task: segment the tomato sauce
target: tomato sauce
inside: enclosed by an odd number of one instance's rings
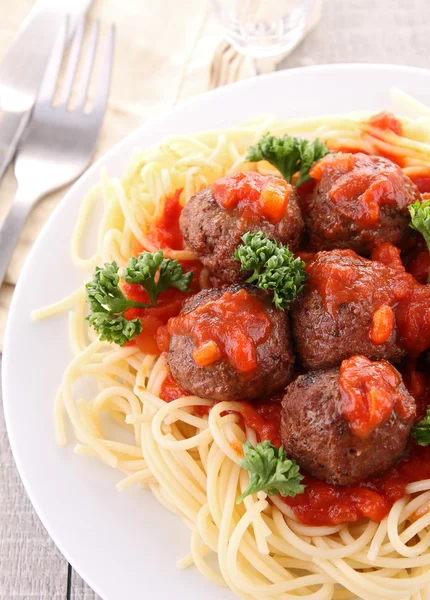
[[[288,200],[291,188],[286,181],[278,177],[265,176],[255,172],[246,173],[239,173],[221,178],[214,183],[211,190],[214,200],[222,207],[228,211],[238,210],[239,214],[248,220],[258,222],[263,217],[273,224],[282,220],[288,205]]]
[[[396,273],[393,281],[399,288],[404,286],[405,294],[396,296],[395,314],[400,343],[410,355],[417,356],[430,346],[430,285],[421,285],[411,274],[407,273],[401,261],[399,249],[387,242],[379,246],[372,252],[371,259],[386,264]]]
[[[430,283],[430,253],[427,249],[426,251],[419,252],[409,265],[408,269],[412,276],[421,284],[425,284]]]
[[[382,206],[388,205],[396,206],[400,209],[405,209],[410,199],[408,195],[400,192],[404,185],[403,180],[404,176],[399,167],[393,164],[380,165],[376,171],[374,157],[360,156],[353,154],[334,155],[330,154],[313,164],[309,172],[310,176],[318,181],[325,177],[335,178],[328,194],[330,198],[335,205],[339,214],[352,221],[362,228],[376,228],[380,221],[380,210]],[[327,235],[331,235],[332,239],[336,239],[338,233],[334,223],[331,232],[327,230]],[[348,177],[342,176],[348,173]],[[357,200],[352,202],[352,198]]]
[[[347,486],[338,486],[325,483],[306,473],[303,482],[306,486],[304,493],[293,498],[280,498],[291,507],[302,523],[313,526],[328,526],[357,521],[366,518],[379,522],[387,515],[394,502],[403,497],[407,483],[430,478],[430,447],[421,447],[412,442],[409,456],[380,476],[371,478],[358,484]],[[281,412],[280,397],[260,402],[240,402],[240,413],[246,425],[256,431],[259,441],[269,440],[274,446],[279,447],[282,443],[280,430]]]
[[[168,322],[168,328],[170,335],[187,335],[193,340],[195,347],[193,358],[198,366],[207,366],[225,357],[238,372],[249,373],[257,367],[256,348],[267,339],[271,329],[271,322],[264,310],[264,306],[262,301],[242,289],[234,293],[227,292],[215,300],[211,300],[189,312],[172,319]]]
[[[405,301],[400,303],[396,310],[396,316],[401,345],[407,350],[410,355],[417,356],[430,347],[430,285],[421,285],[417,283],[410,297]]]
[[[383,344],[388,341],[394,327],[394,314],[392,308],[387,305],[383,305],[374,312],[372,319],[372,327],[369,335],[373,344],[378,345]]]
[[[148,239],[161,249],[165,249],[182,250],[185,246],[179,223],[180,216],[182,211],[182,207],[179,201],[182,190],[182,188],[176,190],[174,194],[166,198],[163,214],[152,229],[148,232]]]
[[[415,416],[415,411],[403,403],[404,394],[399,391],[401,380],[400,374],[388,362],[383,360],[375,362],[363,356],[354,356],[349,359],[343,361],[341,365],[339,383],[342,413],[348,422],[350,428],[354,434],[360,437],[368,437],[377,427],[391,416],[393,409],[406,420]]]
[[[376,310],[383,306],[391,307],[411,293],[412,279],[410,275],[406,274],[400,260],[397,248],[389,244],[390,250],[394,249],[394,255],[386,253],[383,260],[378,259],[382,251],[378,254],[374,251],[375,260],[382,262],[387,260],[400,262],[399,273],[393,267],[392,276],[387,283],[387,273],[385,269],[377,270],[369,265],[368,260],[360,257],[352,250],[340,250],[345,257],[350,257],[354,262],[350,264],[339,264],[335,262],[327,262],[323,268],[311,261],[305,268],[310,277],[309,283],[310,289],[316,289],[322,298],[324,308],[326,312],[335,318],[341,305],[359,301],[367,297]],[[357,265],[357,259],[361,264]]]
[[[170,288],[160,294],[157,299],[156,306],[149,308],[132,308],[127,310],[124,315],[127,320],[139,318],[142,325],[142,332],[126,345],[137,345],[140,350],[148,354],[157,354],[168,349],[168,342],[163,330],[169,319],[178,315],[187,299],[193,293],[199,291],[199,277],[202,267],[200,261],[183,261],[182,266],[184,272],[193,272],[193,278],[191,282],[191,294],[182,292],[175,288]],[[144,303],[150,303],[149,297],[145,289],[139,284],[122,282],[121,287],[124,294],[128,299]]]
[[[419,190],[422,194],[426,193],[430,193],[430,175],[426,174],[410,174],[409,176],[411,180],[415,183]]]
[[[337,486],[326,483],[306,474],[303,482],[306,486],[304,493],[293,498],[282,498],[291,507],[301,522],[307,525],[324,525],[328,526],[357,521],[364,518],[368,518],[379,523],[388,513],[394,502],[403,497],[408,483],[430,478],[430,447],[421,447],[413,444],[409,456],[381,475],[355,485],[345,486]]]
[[[183,396],[186,396],[187,394],[180,386],[170,373],[169,373],[163,382],[160,392],[160,398],[166,402],[171,402]]]
[[[388,112],[381,112],[371,117],[368,122],[372,126],[382,130],[388,130],[394,133],[399,136],[403,136],[403,129],[402,124],[392,113]]]
[[[276,400],[272,399],[267,401],[249,403],[245,401],[240,401],[240,413],[243,418],[244,422],[248,427],[253,429],[257,434],[259,441],[269,440],[275,447],[280,447],[282,443],[280,431],[281,413],[281,404],[280,399]]]
[[[407,357],[400,369],[402,375],[403,381],[409,392],[415,399],[417,409],[416,422],[420,421],[425,416],[427,408],[430,404],[430,369],[428,364],[425,364],[425,357],[423,363],[422,368],[419,368],[417,359],[413,357]]]

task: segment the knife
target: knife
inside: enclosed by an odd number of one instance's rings
[[[2,116],[0,123],[0,181],[14,155],[20,138],[28,122],[56,36],[57,30],[67,14],[69,18],[68,35],[69,39],[79,21],[85,14],[93,0],[73,0],[69,3],[56,0],[39,0],[26,18],[0,64],[0,112]]]

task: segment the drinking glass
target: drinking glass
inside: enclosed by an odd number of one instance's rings
[[[293,48],[302,37],[314,9],[319,0],[211,0],[215,13],[226,31],[226,36],[235,49],[243,54],[257,58],[273,57],[287,52]]]

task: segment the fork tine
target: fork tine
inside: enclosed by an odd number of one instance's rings
[[[104,114],[107,102],[109,91],[112,72],[113,57],[115,40],[115,28],[114,24],[111,24],[106,43],[106,47],[103,54],[99,75],[98,74],[97,87],[94,96],[93,108],[91,112],[97,111],[102,115]]]
[[[59,105],[63,105],[67,106],[71,93],[76,71],[79,61],[83,37],[85,22],[84,17],[80,21],[75,33],[73,39],[68,59],[64,82],[63,85]]]
[[[52,103],[57,84],[58,77],[62,62],[66,40],[69,22],[69,17],[67,16],[61,26],[56,38],[51,55],[46,68],[39,92],[39,101],[46,102]]]
[[[80,88],[76,104],[76,109],[84,109],[87,96],[87,92],[91,77],[97,44],[99,31],[99,19],[94,24],[92,28],[88,42],[82,76],[80,83],[79,82]]]

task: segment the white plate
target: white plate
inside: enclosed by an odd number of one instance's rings
[[[137,488],[118,494],[114,486],[121,475],[88,457],[73,455],[72,447],[58,448],[55,443],[53,429],[53,399],[63,371],[71,356],[68,345],[66,316],[62,315],[43,322],[31,323],[30,311],[64,297],[88,277],[73,268],[69,256],[69,242],[82,197],[98,179],[101,165],[107,165],[110,175],[120,175],[127,164],[135,146],[145,147],[156,143],[168,134],[189,132],[233,125],[257,114],[272,112],[281,118],[368,109],[377,111],[390,108],[389,90],[396,86],[430,106],[430,71],[403,67],[375,65],[331,65],[285,71],[244,81],[204,95],[145,125],[116,146],[101,159],[73,186],[47,223],[33,248],[24,268],[15,293],[7,327],[3,363],[4,404],[10,441],[18,469],[28,494],[42,522],[61,551],[79,573],[104,600],[135,600],[143,598],[201,600],[232,600],[233,594],[206,581],[194,568],[183,571],[176,569],[175,561],[188,552],[189,532],[178,518],[161,507],[152,495]]]

